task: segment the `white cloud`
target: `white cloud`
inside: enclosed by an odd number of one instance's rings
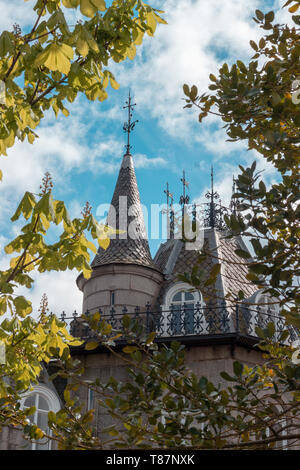
[[[20,288],[15,291],[20,295],[23,295],[32,302],[33,310],[33,316],[37,317],[41,299],[44,293],[47,294],[49,311],[59,316],[64,311],[67,316],[71,316],[75,309],[80,314],[82,309],[82,294],[77,287],[76,283],[76,279],[79,274],[77,271],[68,271],[56,272],[49,272],[29,274],[35,279],[34,286],[31,290]]]
[[[166,166],[167,162],[164,158],[160,157],[156,157],[150,158],[145,155],[146,154],[142,154],[136,153],[138,154],[134,154],[134,164],[135,168],[154,168],[164,166]]]
[[[250,39],[257,39],[261,34],[255,23],[250,21],[251,15],[259,4],[258,0],[253,1],[250,8],[238,0],[229,0],[222,2],[215,0],[208,2],[201,0],[166,0],[160,3],[160,7],[167,12],[164,16],[168,20],[168,25],[159,25],[155,34],[154,39],[146,37],[145,43],[142,47],[131,67],[118,65],[114,67],[116,76],[123,85],[132,87],[136,99],[143,111],[158,119],[164,129],[173,136],[180,134],[187,140],[191,137],[190,133],[195,121],[195,114],[183,109],[183,94],[182,87],[183,83],[197,84],[200,93],[207,91],[209,73],[216,73],[219,65],[225,61],[232,61],[238,58],[248,58],[253,54],[249,44]],[[199,125],[196,131],[200,132]]]

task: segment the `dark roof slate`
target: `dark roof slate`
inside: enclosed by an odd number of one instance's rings
[[[111,240],[109,247],[105,250],[100,247],[92,263],[92,267],[102,266],[101,265],[114,263],[131,264],[136,264],[158,269],[153,262],[150,252],[140,200],[139,192],[132,157],[130,154],[125,154],[122,163],[112,199],[111,203],[111,207],[108,213],[107,224],[116,229],[125,230],[125,233],[116,234]]]

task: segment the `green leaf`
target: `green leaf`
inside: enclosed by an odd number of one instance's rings
[[[27,300],[24,296],[18,296],[13,299],[13,303],[16,309],[16,313],[22,317],[24,318],[24,317],[32,312],[32,306],[31,302]]]
[[[264,19],[264,15],[261,11],[257,9],[255,12],[256,13],[256,17],[261,21]]]
[[[190,97],[190,93],[189,86],[186,84],[184,84],[183,87],[183,91],[186,96]]]
[[[0,57],[5,57],[7,53],[13,55],[15,50],[15,48],[13,40],[13,35],[7,31],[3,31],[0,37]]]
[[[252,48],[256,51],[258,51],[258,47],[256,43],[254,42],[256,41],[250,40],[250,44]]]
[[[99,342],[95,341],[91,341],[87,343],[86,342],[85,349],[88,350],[92,350],[96,349],[99,345]]]
[[[11,221],[17,221],[21,214],[22,213],[25,219],[29,218],[36,203],[35,198],[33,194],[29,192],[26,192],[21,201],[14,215],[11,217]]]
[[[221,269],[221,264],[219,263],[214,265],[210,272],[210,276],[211,278],[215,278],[219,273]]]
[[[80,10],[83,15],[89,17],[89,18],[93,18],[95,14],[96,14],[98,10],[103,11],[107,10],[106,9],[106,5],[104,0],[80,0]]]
[[[74,55],[74,51],[69,45],[65,44],[60,45],[56,43],[52,43],[45,48],[43,52],[38,55],[35,61],[35,66],[46,66],[50,70],[54,71],[58,71],[62,73],[67,75],[69,73],[71,66],[70,60],[72,60]]]
[[[241,376],[243,371],[243,366],[240,362],[236,361],[233,364],[234,373],[238,376]]]
[[[244,250],[240,249],[236,249],[235,252],[239,257],[247,259],[251,258],[251,257],[250,253]]]
[[[138,347],[134,346],[125,346],[122,350],[124,353],[129,354],[130,354],[138,350]]]
[[[148,336],[146,341],[146,345],[148,345],[152,343],[153,343],[154,340],[156,336],[156,332],[151,332]]]
[[[236,379],[235,378],[230,376],[227,372],[224,371],[220,373],[221,377],[227,381],[236,381]]]
[[[273,11],[268,12],[265,16],[265,21],[268,22],[272,22],[274,19],[275,15]]]

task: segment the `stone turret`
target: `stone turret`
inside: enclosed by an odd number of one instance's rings
[[[81,273],[77,280],[77,285],[84,295],[83,302],[83,312],[92,312],[100,309],[105,312],[111,309],[126,306],[130,312],[136,307],[144,307],[148,302],[152,305],[158,295],[162,279],[162,275],[158,267],[154,264],[150,252],[134,167],[132,155],[127,151],[123,158],[107,219],[107,225],[121,231],[111,239],[109,247],[105,250],[100,247],[92,263],[93,271],[91,278],[86,280]]]

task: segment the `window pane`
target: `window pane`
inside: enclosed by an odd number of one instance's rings
[[[171,320],[171,330],[173,335],[180,335],[181,333],[181,305],[174,305],[173,308],[173,312]]]
[[[190,292],[185,292],[185,300],[194,300],[194,295]]]
[[[185,333],[188,334],[193,334],[194,332],[194,305],[192,304],[187,304],[185,308],[185,319],[184,317]]]
[[[172,302],[177,301],[181,301],[182,299],[182,292],[177,292],[179,293],[175,294],[172,300],[174,301]]]
[[[37,426],[46,432],[47,431],[48,423],[48,413],[42,412],[40,412],[38,413]]]
[[[39,395],[38,409],[43,410],[49,410],[49,406],[46,400],[43,396]]]
[[[48,424],[48,414],[47,412],[39,411],[38,413],[37,422],[37,426],[41,429],[47,433],[49,433]],[[47,438],[45,438],[37,441],[36,446],[36,450],[48,450],[49,448],[49,442]]]
[[[24,407],[28,407],[28,408],[32,406],[35,406],[35,402],[36,394],[34,394],[30,395],[27,399],[26,397],[24,404]]]

